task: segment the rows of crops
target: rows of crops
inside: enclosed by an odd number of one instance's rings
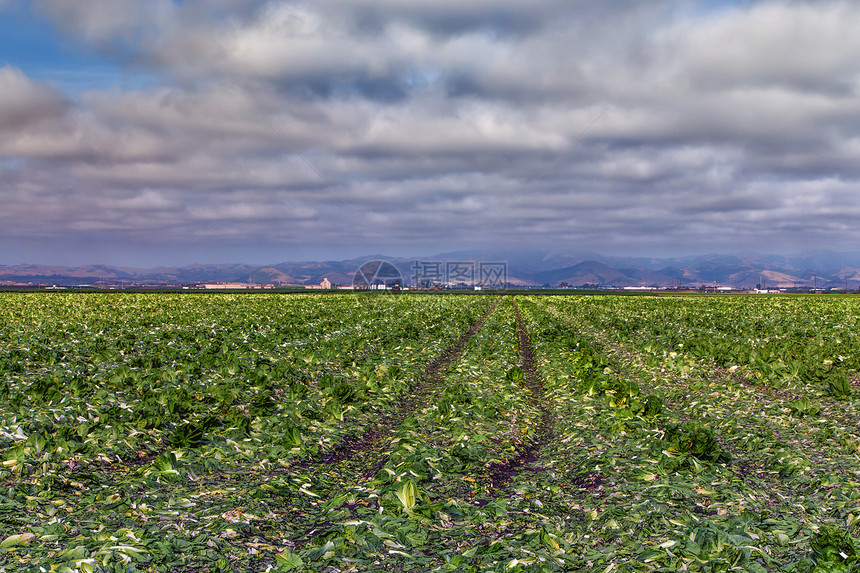
[[[856,305],[851,298],[732,298],[388,296],[361,305],[352,296],[11,294],[0,297],[0,458],[0,570],[94,571],[859,571],[860,445],[853,381],[857,375]]]
[[[594,358],[559,359],[563,352],[550,348],[544,353],[546,370],[586,382],[581,391],[609,396],[603,403],[613,411],[596,416],[608,433],[605,442],[621,449],[611,454],[613,471],[626,486],[615,489],[611,512],[628,517],[616,521],[638,531],[639,543],[622,542],[623,550],[665,567],[710,570],[791,570],[844,571],[856,569],[860,453],[856,397],[850,384],[836,392],[827,379],[856,380],[857,341],[849,331],[857,318],[858,302],[849,298],[653,298],[592,297],[540,299],[532,305],[547,333],[540,337],[549,344],[554,336],[568,339],[561,346],[587,346]],[[649,426],[629,415],[647,407],[646,392],[654,392],[664,400],[663,419]],[[770,360],[795,360],[805,359],[804,372],[824,372],[805,380],[772,375],[781,368]],[[738,351],[738,362],[727,361],[720,339],[731,339],[737,348],[759,349],[748,354]],[[669,519],[654,530],[654,540],[644,539],[642,524]],[[596,367],[605,373],[596,383],[581,373]],[[710,335],[716,342],[711,352],[703,342]],[[552,334],[560,323],[575,328]]]

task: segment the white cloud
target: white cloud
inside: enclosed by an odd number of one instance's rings
[[[0,220],[26,234],[76,233],[85,238],[111,228],[141,241],[229,237],[235,242],[295,241],[310,231],[332,243],[372,242],[381,227],[394,240],[429,245],[436,236],[453,242],[594,240],[599,244],[708,245],[715,235],[756,243],[756,225],[773,241],[790,240],[791,229],[805,224],[813,237],[851,242],[860,238],[835,221],[858,208],[853,189],[860,176],[860,102],[857,97],[860,11],[852,2],[756,2],[704,13],[692,2],[565,1],[497,2],[359,0],[282,3],[247,0],[123,2],[39,0],[38,7],[71,37],[106,57],[147,67],[164,85],[143,90],[96,90],[69,97],[13,68],[0,68],[0,155],[13,160],[0,171],[0,190],[6,209]]]
[[[803,3],[793,2],[765,2],[746,10],[724,12],[714,17],[690,23],[682,20],[669,34],[668,48],[678,60],[680,74],[708,90],[731,90],[740,87],[786,87],[794,90],[827,93],[853,91],[860,80],[860,63],[856,58],[860,45],[860,39],[854,32],[860,24],[860,12],[854,2]]]

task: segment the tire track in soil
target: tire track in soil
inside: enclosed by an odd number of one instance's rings
[[[509,459],[504,463],[490,463],[489,480],[500,496],[510,494],[506,489],[514,478],[524,471],[542,471],[533,465],[540,459],[540,452],[554,436],[555,416],[550,402],[544,393],[544,381],[537,369],[534,351],[529,333],[521,316],[515,295],[512,299],[517,325],[518,350],[520,357],[520,366],[523,371],[526,384],[532,395],[532,402],[537,405],[541,412],[540,422],[534,439],[523,445],[515,457]]]
[[[462,356],[469,342],[481,328],[488,317],[495,311],[502,297],[499,297],[483,315],[464,333],[438,356],[429,362],[425,370],[413,387],[400,396],[398,405],[394,411],[380,417],[377,424],[368,428],[362,434],[345,437],[334,447],[330,453],[318,461],[308,461],[297,463],[294,467],[309,469],[315,466],[338,464],[352,459],[358,454],[366,454],[375,450],[381,451],[387,442],[386,438],[393,437],[396,429],[414,412],[421,406],[427,404],[437,389],[441,374]],[[375,464],[365,473],[365,477],[374,475],[386,463],[383,458]]]
[[[495,310],[503,297],[499,296],[490,307],[472,326],[438,356],[429,362],[425,370],[413,387],[405,392],[399,404],[393,412],[381,417],[378,424],[365,430],[361,435],[345,437],[326,457],[319,460],[307,460],[295,464],[293,468],[310,470],[326,466],[332,467],[349,462],[360,455],[377,461],[357,477],[370,480],[384,465],[389,457],[383,451],[401,424],[421,406],[427,404],[437,392],[444,371],[463,355],[469,342],[477,333]],[[294,539],[294,548],[303,548],[316,537],[327,533],[329,528],[336,524],[322,519]],[[354,505],[346,501],[342,507],[353,509]]]

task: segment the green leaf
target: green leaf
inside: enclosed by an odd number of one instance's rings
[[[417,490],[414,482],[410,479],[406,479],[400,483],[399,487],[394,492],[401,503],[404,509],[407,513],[411,513],[416,504],[417,498]]]
[[[10,548],[29,544],[35,537],[35,535],[31,533],[23,533],[9,536],[0,543],[0,548]]]
[[[287,549],[280,553],[276,554],[276,566],[279,571],[290,571],[302,568],[304,564],[303,560],[298,554],[294,553]]]

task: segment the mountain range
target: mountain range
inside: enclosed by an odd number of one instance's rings
[[[513,286],[603,286],[626,287],[645,286],[694,288],[716,286],[738,288],[766,288],[807,287],[857,289],[860,284],[860,253],[844,253],[821,251],[789,255],[755,254],[715,254],[674,258],[652,258],[605,256],[596,253],[553,251],[496,252],[488,251],[458,251],[422,257],[390,257],[379,255],[336,261],[285,262],[268,265],[234,264],[197,264],[179,267],[161,267],[146,269],[101,265],[70,267],[23,264],[17,265],[0,265],[0,285],[93,285],[130,286],[155,285],[170,286],[207,283],[244,283],[274,285],[316,285],[326,278],[335,285],[352,285],[357,270],[370,260],[387,261],[399,270],[406,284],[413,284],[431,269],[442,280],[449,270],[451,282],[470,281],[452,271],[471,269],[477,278],[480,263],[505,265],[507,282]]]

